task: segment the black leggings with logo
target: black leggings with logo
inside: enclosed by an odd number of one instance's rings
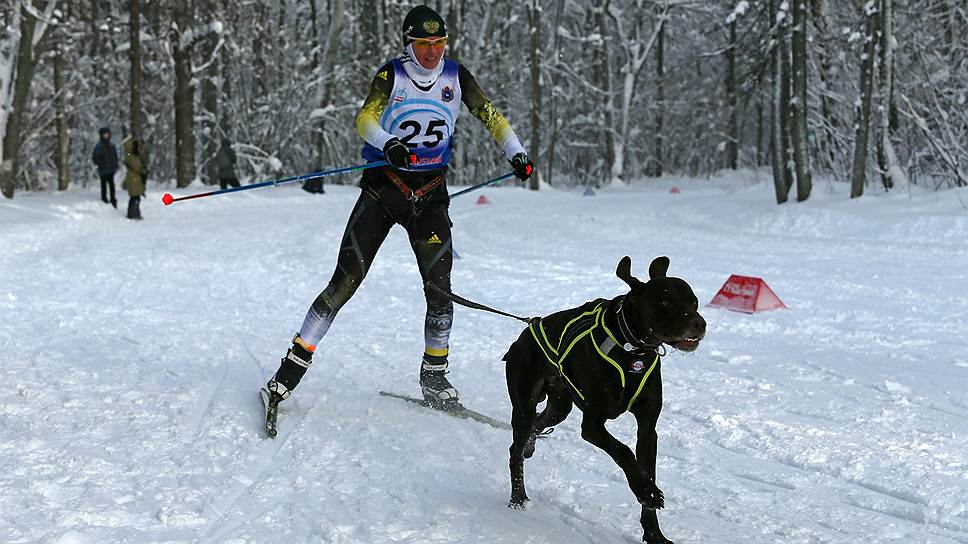
[[[342,238],[336,268],[328,285],[317,297],[308,311],[299,333],[305,344],[315,345],[323,338],[341,307],[350,299],[363,280],[378,250],[395,224],[403,226],[407,232],[424,284],[430,282],[449,291],[453,257],[450,222],[444,186],[434,194],[445,197],[416,205],[381,172],[377,171],[364,176],[363,190],[356,203]],[[425,340],[426,354],[446,356],[453,315],[453,305],[451,301],[424,287],[427,306],[425,317]]]

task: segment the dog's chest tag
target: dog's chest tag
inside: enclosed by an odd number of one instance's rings
[[[631,351],[635,348],[634,347],[630,342],[629,344],[628,342],[623,345],[623,349],[626,351]]]
[[[629,371],[633,373],[640,373],[644,371],[645,365],[644,361],[638,360],[634,360],[629,367]]]

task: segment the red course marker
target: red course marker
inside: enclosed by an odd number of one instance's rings
[[[167,205],[171,205],[173,203],[174,199],[170,193],[165,193],[162,198],[162,202],[167,206]]]

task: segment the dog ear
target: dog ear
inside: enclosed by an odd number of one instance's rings
[[[667,272],[670,264],[670,259],[665,256],[661,256],[654,259],[649,268],[649,274],[651,279],[666,277]]]
[[[629,256],[625,256],[620,261],[617,267],[616,272],[617,277],[629,285],[629,287],[633,289],[641,285],[641,281],[631,275],[631,260]]]

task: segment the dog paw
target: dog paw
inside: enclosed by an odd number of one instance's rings
[[[515,509],[525,509],[530,502],[530,499],[526,496],[521,497],[512,497],[508,503],[508,508]]]
[[[674,542],[666,538],[661,534],[643,534],[642,541],[647,544],[674,544]]]

